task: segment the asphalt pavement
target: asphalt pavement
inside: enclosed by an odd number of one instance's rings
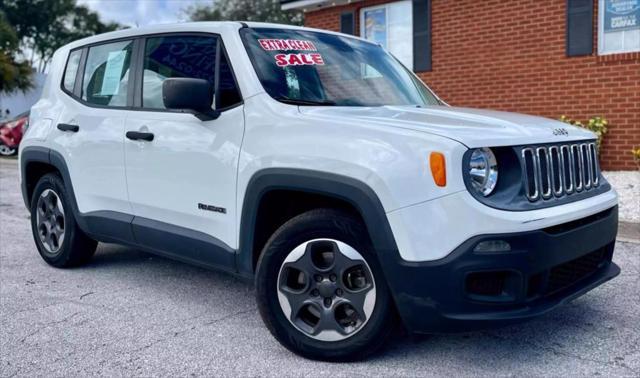
[[[0,376],[257,376],[484,376],[488,375],[563,376],[604,375],[640,377],[640,243],[618,242],[613,260],[623,268],[620,276],[556,311],[527,323],[500,329],[466,334],[411,337],[398,333],[382,352],[363,362],[345,364],[316,362],[297,357],[279,345],[263,325],[256,308],[252,286],[222,273],[212,272],[116,245],[100,244],[93,263],[84,267],[67,270],[55,269],[45,264],[37,253],[30,231],[28,215],[19,192],[16,160],[1,159],[0,164]]]

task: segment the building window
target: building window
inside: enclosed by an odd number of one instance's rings
[[[635,52],[640,51],[640,0],[599,0],[598,50],[600,55],[619,53]]]
[[[366,39],[378,43],[397,58],[408,68],[413,70],[413,42],[412,1],[408,0],[390,3],[378,6],[369,7],[361,9],[360,14],[360,35]]]

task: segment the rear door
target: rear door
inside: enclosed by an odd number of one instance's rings
[[[61,110],[50,140],[54,150],[61,153],[67,166],[80,212],[84,214],[108,211],[112,213],[131,214],[132,210],[128,200],[124,164],[124,132],[125,120],[132,97],[129,84],[131,80],[131,64],[135,43],[133,38],[97,44],[71,51],[67,60],[65,71],[60,87],[62,92],[58,97],[54,106],[60,106]]]
[[[235,204],[237,167],[244,130],[244,117],[241,97],[219,37],[212,34],[170,34],[146,37],[142,48],[140,77],[142,78],[139,96],[136,100],[141,109],[127,118],[125,132],[135,131],[154,135],[152,141],[125,139],[126,173],[129,197],[135,217],[133,230],[137,241],[158,250],[178,249],[183,258],[225,266],[234,264],[230,246],[235,246]],[[191,114],[165,109],[162,96],[162,84],[165,78],[188,77],[206,79],[216,88],[212,108],[222,111],[220,117],[214,120],[204,121]],[[218,249],[207,248],[206,243],[222,247]]]

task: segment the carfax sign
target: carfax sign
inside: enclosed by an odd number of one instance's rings
[[[604,14],[604,28],[605,32],[612,32],[626,30],[631,30],[640,29],[640,0],[604,0],[605,5]]]

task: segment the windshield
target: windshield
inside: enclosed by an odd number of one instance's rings
[[[384,51],[380,46],[353,38],[342,36],[302,30],[258,28],[246,28],[241,30],[241,36],[262,84],[269,95],[282,102],[301,105],[352,106],[412,105],[417,106],[441,104],[428,88],[392,56]]]

